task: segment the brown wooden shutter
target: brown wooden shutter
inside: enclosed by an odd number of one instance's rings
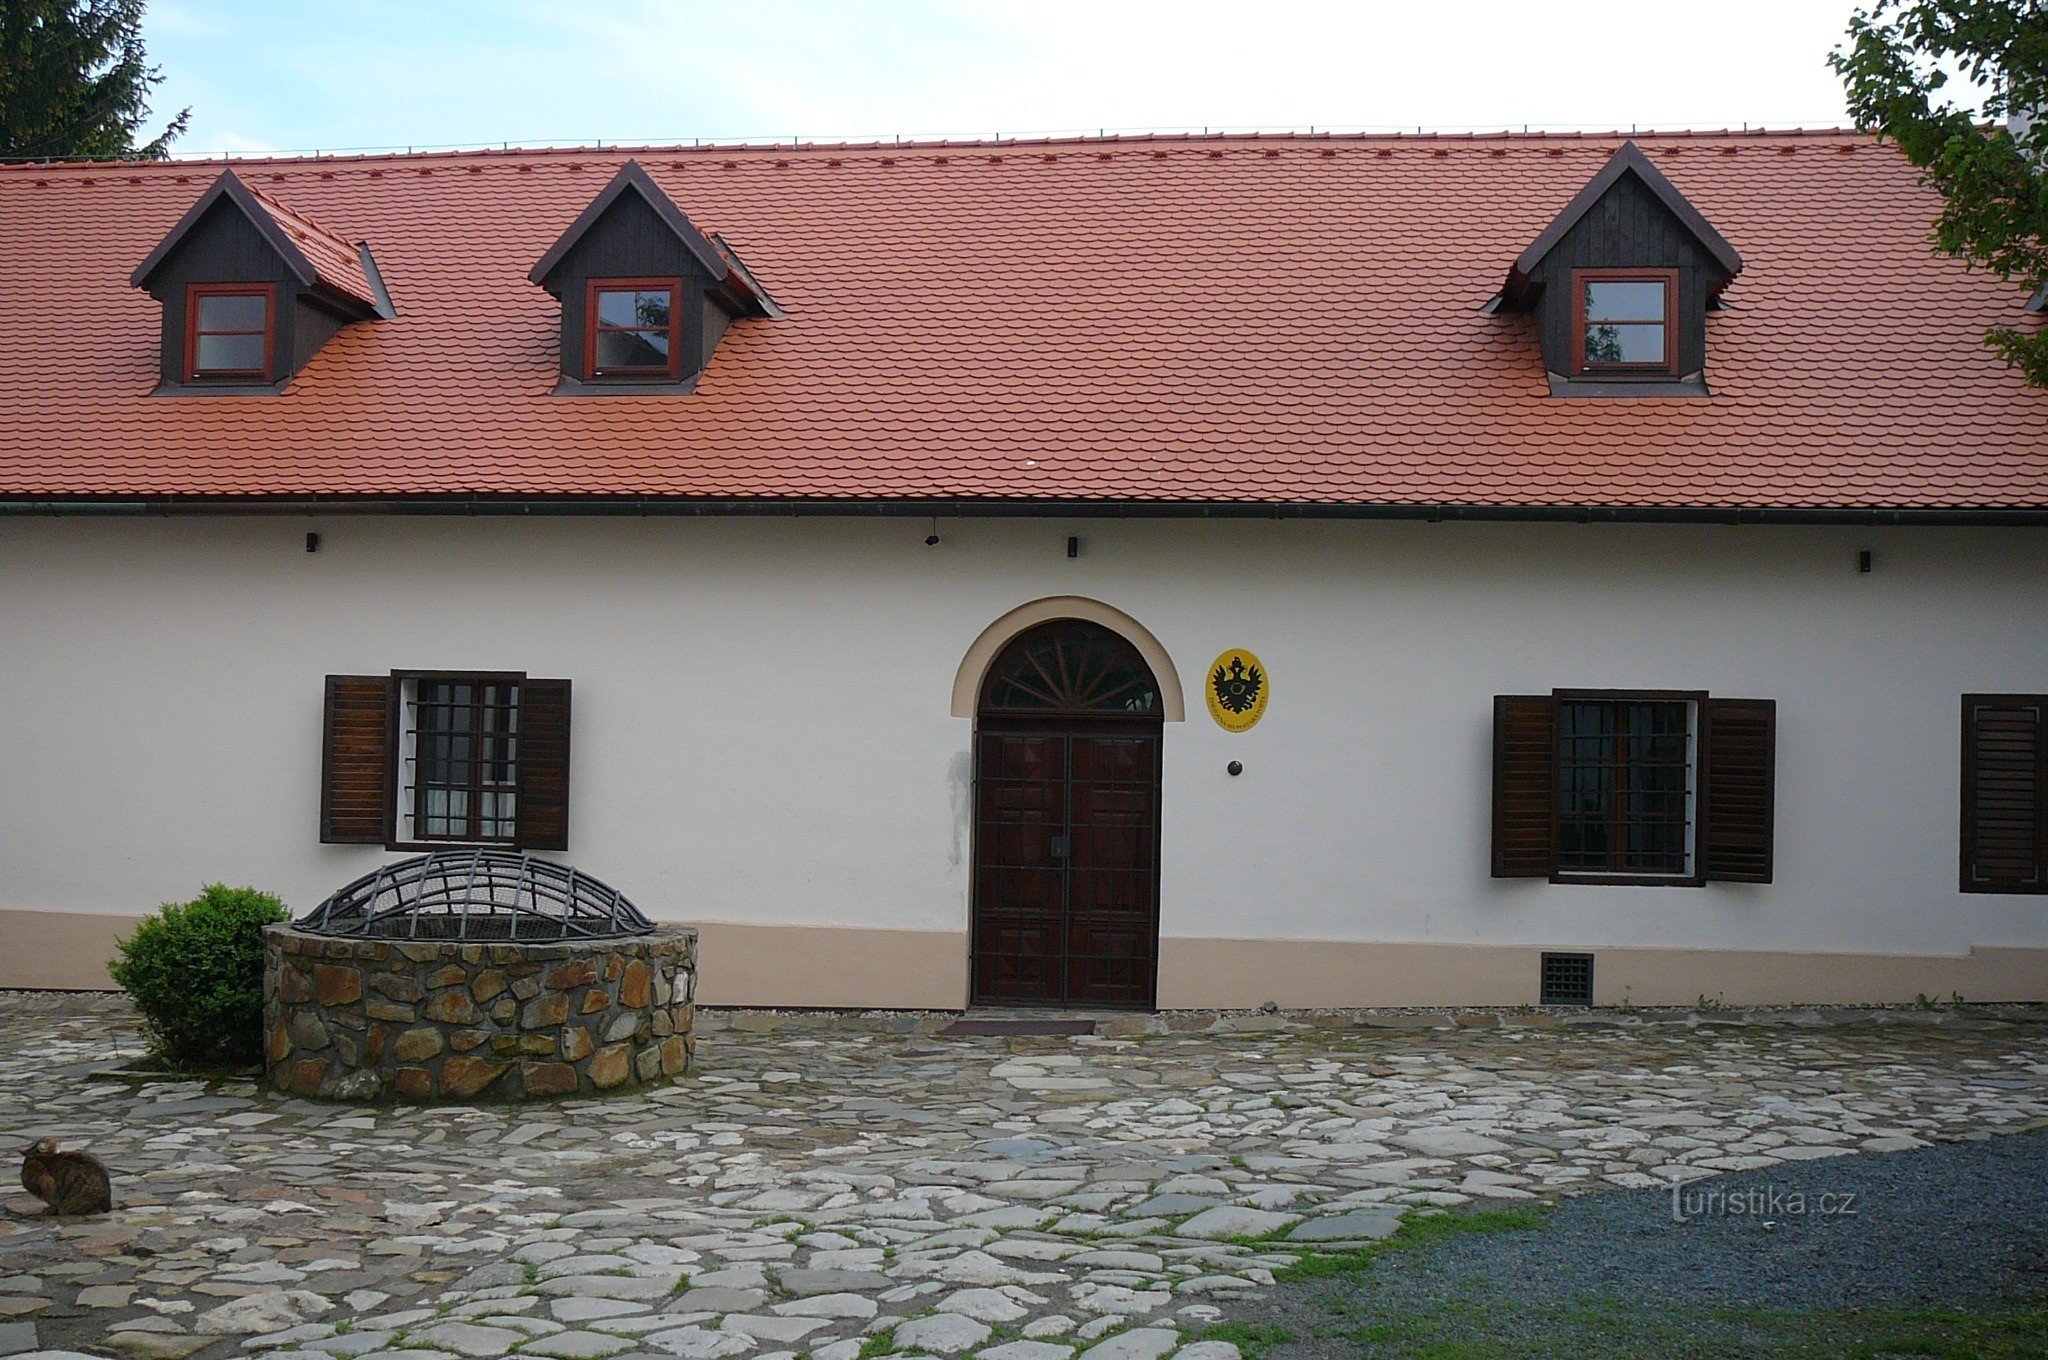
[[[1557,789],[1557,703],[1552,695],[1532,696],[1496,696],[1494,703],[1494,748],[1492,846],[1492,875],[1496,877],[1548,877],[1556,871],[1555,812]]]
[[[1962,702],[1961,840],[1961,890],[1968,892],[2041,894],[2048,891],[2048,762],[2048,735],[2043,732],[2048,695],[1964,695]]]
[[[1773,877],[1774,835],[1775,700],[1710,699],[1703,705],[1701,742],[1700,817],[1697,838],[1700,877],[1710,882],[1770,883]]]
[[[517,840],[522,849],[567,850],[570,749],[570,680],[525,679],[519,705]]]
[[[367,676],[328,675],[325,680],[320,815],[321,843],[384,845],[391,837],[392,773],[391,764],[394,682],[389,675]]]

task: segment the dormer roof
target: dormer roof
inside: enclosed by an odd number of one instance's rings
[[[386,318],[395,315],[366,243],[351,242],[240,179],[232,169],[225,169],[133,272],[130,281],[135,288],[147,288],[151,279],[196,226],[224,199],[242,213],[305,287],[321,289],[338,300],[358,306],[368,314]]]
[[[528,272],[530,281],[543,286],[570,253],[623,194],[637,194],[736,305],[739,314],[778,316],[781,311],[723,239],[705,235],[652,179],[637,159],[629,159]]]
[[[1631,175],[1670,212],[1725,273],[1724,283],[1739,273],[1744,265],[1738,252],[1655,165],[1633,140],[1626,141],[1515,260],[1511,270],[1509,292],[1513,291],[1514,281],[1528,278],[1580,220],[1611,191],[1620,179]]]

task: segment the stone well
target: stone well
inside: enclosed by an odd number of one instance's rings
[[[689,1071],[695,1051],[692,1030],[697,936],[691,929],[660,925],[643,934],[606,938],[499,942],[330,936],[279,924],[265,929],[265,1074],[270,1086],[290,1094],[346,1100],[456,1101],[517,1100],[616,1091],[674,1078]]]
[[[444,850],[381,866],[342,888],[304,918],[265,931],[265,1071],[270,1085],[292,1094],[350,1100],[457,1101],[514,1100],[606,1092],[678,1077],[691,1067],[697,936],[685,928],[655,926],[616,890],[578,869],[511,849]]]

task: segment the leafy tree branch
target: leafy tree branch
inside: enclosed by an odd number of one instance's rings
[[[1845,84],[1849,107],[1858,125],[1894,141],[1947,201],[1933,229],[1938,249],[2014,282],[2036,299],[2048,285],[2048,0],[1880,0],[1854,15],[1845,42],[1828,59]],[[2048,328],[2033,320],[1990,330],[1986,340],[2033,385],[2048,387]]]

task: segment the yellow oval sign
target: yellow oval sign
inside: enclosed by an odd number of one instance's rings
[[[1228,732],[1243,732],[1254,726],[1265,713],[1270,692],[1270,680],[1262,663],[1249,650],[1238,648],[1223,652],[1210,667],[1205,685],[1208,710],[1217,724]]]

